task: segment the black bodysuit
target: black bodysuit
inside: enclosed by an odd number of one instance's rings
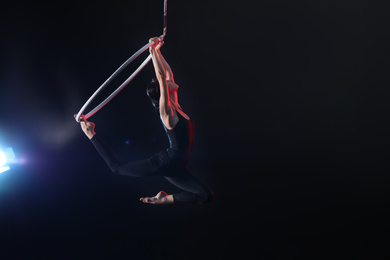
[[[164,127],[169,140],[170,146],[168,149],[159,152],[149,158],[144,160],[125,162],[121,162],[102,140],[97,134],[90,140],[113,172],[118,174],[136,177],[155,176],[163,176],[171,183],[184,191],[173,195],[175,203],[207,203],[211,201],[213,197],[212,191],[196,177],[190,173],[187,167],[188,160],[194,144],[194,124],[192,120],[187,120],[178,113],[179,120],[174,129],[169,130]]]

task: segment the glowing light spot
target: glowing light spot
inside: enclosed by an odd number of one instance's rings
[[[14,163],[15,161],[15,155],[12,148],[10,146],[3,151],[0,151],[0,173],[10,170],[9,163]]]
[[[0,167],[0,173],[2,173],[6,171],[10,170],[10,167],[6,166],[7,167]]]

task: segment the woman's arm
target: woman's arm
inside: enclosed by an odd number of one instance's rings
[[[156,46],[156,53],[161,61],[166,73],[166,80],[174,82],[174,78],[173,73],[170,66],[169,65],[166,61],[162,54],[160,50],[161,44],[161,42],[157,48]]]
[[[152,56],[153,65],[155,70],[156,76],[159,83],[160,89],[160,97],[159,104],[160,114],[167,128],[168,127],[169,128],[170,115],[173,115],[173,112],[170,107],[170,103],[168,87],[166,76],[166,72],[162,62],[160,59],[159,55],[157,53],[156,46],[154,45],[150,47],[150,52]],[[157,37],[149,40],[150,41],[157,41]]]

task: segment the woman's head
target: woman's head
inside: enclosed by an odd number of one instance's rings
[[[155,108],[159,108],[160,90],[159,84],[157,80],[156,79],[152,79],[151,83],[147,86],[146,93],[150,99],[152,103]]]

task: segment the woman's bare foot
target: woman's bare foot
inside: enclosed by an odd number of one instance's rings
[[[142,203],[157,204],[170,204],[174,202],[173,197],[173,195],[169,195],[165,192],[164,191],[160,191],[156,196],[152,197],[144,197],[140,198],[140,201],[144,202]]]
[[[96,134],[94,130],[95,128],[95,124],[91,122],[87,121],[84,115],[81,115],[80,120],[80,124],[83,131],[89,139],[92,139],[95,134]],[[76,117],[77,115],[75,114],[74,116]]]

